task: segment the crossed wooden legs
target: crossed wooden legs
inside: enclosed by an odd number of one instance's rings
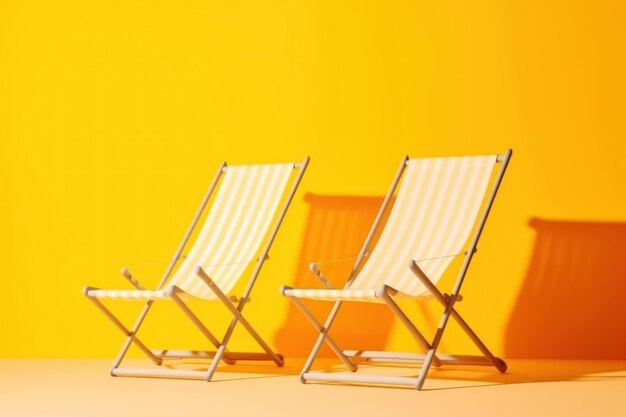
[[[284,359],[282,355],[275,353],[250,324],[247,319],[243,316],[242,311],[248,299],[249,294],[245,294],[236,307],[227,297],[201,269],[198,273],[233,315],[231,322],[222,340],[217,339],[183,301],[179,295],[184,292],[173,285],[166,293],[167,299],[171,299],[190,319],[201,332],[215,347],[216,351],[195,351],[151,350],[137,338],[137,333],[155,300],[147,300],[132,328],[128,329],[106,308],[98,298],[88,295],[88,289],[84,292],[93,303],[127,336],[119,353],[112,366],[111,374],[115,376],[135,376],[177,378],[202,379],[208,382],[212,379],[221,359],[228,364],[234,364],[238,360],[270,360],[280,367],[284,366]],[[207,371],[164,369],[136,369],[119,367],[128,350],[133,343],[153,362],[157,365],[162,365],[164,359],[213,359]],[[240,322],[264,351],[260,353],[246,352],[231,352],[226,349],[236,326]]]
[[[393,299],[393,295],[397,293],[392,287],[384,286],[378,293],[384,302],[395,314],[426,353],[420,354],[374,351],[342,350],[328,334],[341,306],[342,301],[335,301],[331,310],[323,325],[318,322],[301,300],[295,297],[291,298],[294,303],[319,333],[319,335],[303,368],[300,376],[301,382],[314,381],[347,382],[358,383],[387,384],[411,386],[419,390],[423,385],[431,365],[437,367],[446,364],[469,365],[494,365],[501,373],[506,371],[506,363],[501,359],[494,356],[454,308],[454,304],[461,298],[458,294],[448,295],[443,294],[432,284],[415,263],[412,263],[412,269],[419,279],[429,281],[426,286],[435,298],[445,307],[433,340],[429,342],[419,331]],[[423,364],[418,378],[363,375],[341,373],[315,372],[309,372],[321,346],[325,341],[331,349],[347,367],[351,372],[355,372],[359,366],[351,358],[362,358],[372,362],[414,361]],[[436,352],[450,317],[458,323],[481,352],[483,356],[451,355],[437,355]]]

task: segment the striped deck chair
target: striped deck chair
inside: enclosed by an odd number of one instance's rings
[[[295,289],[284,285],[281,289],[282,294],[290,298],[312,324],[319,334],[300,376],[302,382],[315,381],[403,385],[421,389],[431,364],[437,367],[443,364],[494,365],[501,373],[506,371],[506,362],[493,356],[456,310],[455,305],[461,298],[460,290],[483,228],[512,153],[510,149],[502,155],[438,158],[404,159],[361,250],[345,286],[339,289],[334,289],[314,262],[309,267],[326,288],[322,289]],[[426,353],[422,354],[353,350],[342,350],[328,334],[342,302],[359,302],[382,303],[388,305]],[[356,359],[374,362],[394,361],[423,363],[418,377],[402,377],[378,376],[336,372],[310,372],[311,366],[321,346],[325,341],[352,373],[357,370]],[[432,341],[428,341],[396,303],[404,299],[422,300],[435,299],[444,306],[444,312]],[[482,356],[437,355],[436,352],[450,316],[457,322],[481,351]],[[465,256],[451,294],[443,294],[435,285],[455,256]],[[319,323],[306,307],[302,299],[325,300],[334,303],[324,324]],[[376,245],[368,258],[370,243],[397,188],[396,199]],[[499,162],[500,169],[494,169]]]
[[[282,355],[275,353],[253,328],[242,313],[279,228],[308,164],[309,157],[299,163],[228,166],[222,163],[179,247],[155,290],[147,290],[124,268],[121,272],[135,288],[130,290],[109,290],[87,287],[82,291],[127,336],[110,373],[115,376],[139,376],[202,379],[210,382],[220,361],[232,364],[239,360],[270,360],[280,367],[285,363]],[[215,351],[151,350],[137,338],[137,333],[152,305],[156,300],[171,300],[183,311],[215,347]],[[233,316],[223,338],[218,340],[183,301],[186,296],[223,303]],[[147,369],[120,368],[120,364],[129,348],[133,343],[158,366],[168,359],[212,359],[207,371],[166,369],[162,367]],[[101,299],[139,300],[145,303],[133,327],[129,330],[102,304]],[[238,322],[248,331],[265,352],[259,353],[227,351],[227,346]],[[238,281],[249,274],[248,281],[240,299],[233,301],[228,295]],[[184,251],[202,216],[206,219],[188,253]],[[204,214],[210,200],[210,210]]]

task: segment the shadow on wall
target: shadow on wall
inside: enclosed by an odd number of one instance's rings
[[[536,232],[536,240],[528,271],[507,327],[505,339],[505,358],[587,359],[626,359],[626,235],[626,223],[551,221],[533,218],[529,224]]]
[[[293,281],[286,285],[302,288],[323,288],[319,280],[309,271],[308,266],[313,261],[318,262],[321,269],[334,287],[343,288],[368,232],[383,201],[383,197],[341,196],[331,196],[307,194],[304,199],[309,205],[309,212],[304,237]],[[350,349],[352,343],[356,346],[379,350],[384,349],[393,317],[389,309],[382,305],[371,305],[363,303],[344,303],[334,323],[330,334],[340,346]],[[290,301],[285,323],[277,333],[275,343],[279,352],[288,357],[304,357],[308,355],[317,336],[316,332],[299,310]],[[311,301],[306,303],[319,321],[324,321],[333,303]],[[319,356],[335,356],[327,346],[323,346]],[[325,263],[322,261],[339,259],[341,261]],[[375,245],[376,237],[371,246]],[[349,341],[347,345],[343,341]]]

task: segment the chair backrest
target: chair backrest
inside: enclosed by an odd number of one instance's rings
[[[296,164],[292,163],[279,164],[226,166],[222,170],[221,183],[202,227],[191,249],[167,285],[176,285],[191,295],[205,299],[216,299],[215,295],[194,271],[200,265],[222,291],[226,294],[232,289],[250,263],[257,261],[260,246],[265,239],[276,215],[279,204],[285,195],[289,180]]]
[[[409,268],[409,260],[415,260],[432,282],[436,283],[443,274],[455,255],[464,251],[470,233],[474,226],[497,160],[497,155],[483,156],[409,159],[406,163],[403,179],[398,189],[396,199],[378,242],[367,261],[348,288],[377,288],[381,285],[386,284],[408,295],[417,296],[425,294],[426,290]]]

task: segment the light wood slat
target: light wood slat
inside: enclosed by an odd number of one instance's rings
[[[348,373],[329,373],[307,372],[302,375],[306,381],[340,382],[352,383],[375,384],[386,384],[408,386],[415,386],[416,382],[416,378],[406,377],[381,376],[363,375]]]
[[[126,368],[116,368],[111,371],[112,376],[133,377],[141,377],[164,378],[198,379],[205,379],[207,373],[203,371],[183,370],[150,369]]]

